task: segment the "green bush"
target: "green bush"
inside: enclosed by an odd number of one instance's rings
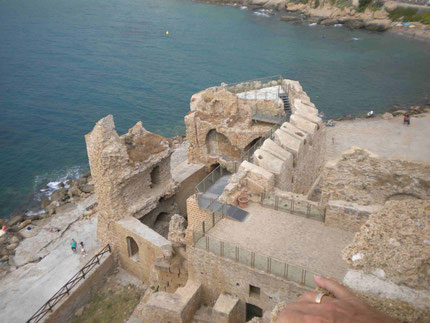
[[[398,20],[403,17],[403,21],[415,21],[411,19],[413,19],[417,12],[417,9],[411,8],[397,8],[389,13],[389,16],[392,21]]]
[[[372,1],[373,0],[359,0],[359,4],[358,11],[361,12],[365,11],[365,10],[367,7]]]
[[[404,22],[420,22],[424,24],[430,24],[430,11],[421,13],[417,13],[417,9],[409,8],[398,8],[389,13],[389,15],[390,19],[394,21],[401,20]]]
[[[320,1],[319,0],[315,0],[314,4],[314,8],[316,8],[320,6]]]

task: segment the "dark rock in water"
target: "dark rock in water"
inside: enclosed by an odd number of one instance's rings
[[[300,16],[296,15],[285,15],[287,16],[283,16],[279,19],[282,21],[291,22],[301,22],[301,20],[302,20]]]
[[[4,219],[0,219],[0,227],[2,227],[6,222]]]
[[[23,220],[24,218],[24,216],[22,215],[17,215],[13,217],[7,222],[7,226],[11,227],[17,224]]]
[[[82,175],[83,178],[87,178],[87,180],[90,176],[91,178],[91,172],[90,171]]]
[[[87,193],[92,193],[94,190],[94,185],[92,184],[85,184],[87,185],[83,185],[79,187],[82,192]]]
[[[79,186],[87,184],[87,178],[81,177],[83,178],[80,178],[76,180],[75,181],[75,185]]]
[[[47,207],[51,202],[51,200],[49,199],[46,199],[42,200],[41,204],[41,208],[44,209],[48,208]]]
[[[383,21],[374,20],[372,21],[366,22],[364,28],[370,31],[381,32],[385,31],[390,28],[390,25],[387,23]]]
[[[324,19],[321,21],[320,22],[321,25],[325,25],[328,26],[337,24],[340,22],[336,19],[332,18],[326,18],[328,19]]]
[[[348,19],[344,21],[344,26],[349,28],[352,29],[359,29],[364,28],[364,22],[362,20],[358,19]]]
[[[351,120],[352,120],[355,118],[351,115],[345,115],[347,116],[342,116],[337,119],[334,120],[338,121]]]
[[[68,199],[69,197],[67,193],[67,189],[63,188],[62,188],[58,190],[53,192],[50,199],[52,200],[50,201],[64,201]]]
[[[399,115],[403,115],[407,113],[407,110],[397,110],[391,113],[393,114],[391,115],[395,116]]]
[[[69,197],[71,198],[75,196],[80,196],[81,192],[81,190],[76,186],[74,186],[70,188],[68,192]]]

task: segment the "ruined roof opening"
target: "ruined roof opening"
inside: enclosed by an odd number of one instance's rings
[[[213,129],[208,132],[206,139],[206,146],[208,155],[213,157],[220,156],[227,156],[231,158],[240,158],[241,155],[238,149],[232,145],[230,141],[224,134],[220,133],[214,129]]]
[[[150,183],[151,188],[153,188],[157,186],[157,185],[161,183],[161,172],[159,164],[152,169],[152,170],[150,174],[151,180],[151,185]]]
[[[262,137],[258,137],[256,138],[249,143],[244,149],[245,153],[247,151],[255,145]]]
[[[255,317],[259,318],[263,317],[263,310],[259,307],[249,303],[246,303],[246,320],[247,322],[254,318]]]
[[[162,212],[157,215],[157,216],[153,226],[154,230],[164,237],[167,237],[168,235],[169,224],[171,217],[172,216],[168,213],[166,212]]]
[[[152,155],[162,152],[167,149],[170,143],[168,139],[153,133],[148,132],[138,137],[127,137],[125,141],[127,148],[127,152],[129,156],[131,163],[142,162],[148,159]]]
[[[135,240],[131,237],[127,237],[126,239],[127,243],[128,254],[130,258],[134,261],[139,261],[139,257],[138,252],[139,254],[139,249],[137,244]]]

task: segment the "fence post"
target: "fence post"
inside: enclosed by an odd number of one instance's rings
[[[283,273],[284,279],[285,277],[288,281],[288,264],[286,263],[284,263],[284,275]]]
[[[239,247],[237,246],[235,246],[235,261],[238,262],[239,262]]]
[[[254,268],[255,266],[255,252],[251,252],[251,268]]]
[[[221,241],[220,244],[220,256],[223,257],[224,257],[224,241]]]
[[[212,221],[213,225],[211,226],[215,226],[215,214],[216,213],[212,212]]]
[[[304,269],[302,269],[302,273],[301,284],[303,284],[304,286],[305,282],[306,274],[306,270]]]
[[[205,221],[203,221],[202,224],[202,231],[204,235],[205,233]]]
[[[205,238],[206,246],[206,250],[209,251],[209,236],[206,236]]]
[[[279,196],[275,196],[275,202],[274,209],[277,210],[278,210],[279,198]]]

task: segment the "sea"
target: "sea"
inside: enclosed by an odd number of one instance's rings
[[[38,213],[41,198],[45,198],[67,178],[74,178],[89,170],[84,137],[99,119],[109,114],[114,116],[117,130],[121,135],[141,119],[146,129],[168,137],[185,134],[184,116],[189,110],[189,102],[192,94],[211,86],[248,80],[277,74],[299,81],[314,103],[331,119],[347,114],[360,115],[372,109],[376,113],[429,100],[430,91],[430,44],[388,33],[381,34],[335,26],[326,27],[307,23],[292,24],[280,21],[280,14],[267,10],[254,11],[242,8],[179,0],[0,0],[0,217],[6,218],[17,212]]]

